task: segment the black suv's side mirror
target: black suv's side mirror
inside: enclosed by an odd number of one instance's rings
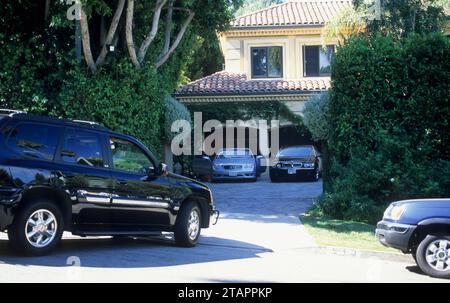
[[[160,163],[158,169],[158,171],[159,175],[163,176],[167,176],[169,173],[168,166],[166,164],[162,163]]]
[[[165,176],[169,174],[168,166],[166,164],[162,163],[161,163],[157,166],[159,167],[153,167],[149,168],[148,173],[148,174],[150,177],[161,176]]]

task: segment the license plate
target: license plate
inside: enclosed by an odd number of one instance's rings
[[[238,176],[237,175],[237,172],[229,172],[229,176],[234,177]]]
[[[289,168],[288,170],[288,174],[292,175],[297,173],[295,172],[298,171],[294,168]]]

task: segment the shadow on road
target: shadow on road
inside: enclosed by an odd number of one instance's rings
[[[8,241],[0,239],[0,264],[31,266],[65,267],[72,266],[73,260],[79,260],[81,267],[102,268],[151,268],[182,265],[252,258],[259,258],[258,254],[271,251],[263,247],[244,242],[227,239],[221,239],[213,237],[203,237],[202,242],[194,248],[178,248],[171,240],[151,238],[129,238],[118,240],[107,238],[79,238],[63,239],[61,246],[48,256],[36,257],[25,257],[19,256],[9,248]]]

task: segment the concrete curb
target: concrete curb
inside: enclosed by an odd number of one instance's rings
[[[390,261],[406,263],[414,263],[414,260],[411,255],[409,255],[398,253],[387,252],[368,250],[356,249],[352,248],[338,247],[319,246],[317,247],[300,248],[300,250],[310,252],[316,254],[327,254],[344,256],[362,258],[375,258],[387,261]]]

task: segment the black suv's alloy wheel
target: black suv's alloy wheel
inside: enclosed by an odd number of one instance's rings
[[[8,236],[12,247],[21,253],[28,255],[40,255],[48,253],[60,242],[64,228],[64,224],[62,215],[59,209],[54,204],[45,201],[29,204],[19,210],[13,223],[8,232]]]
[[[184,203],[181,209],[176,222],[175,230],[174,234],[176,243],[180,246],[187,247],[192,247],[196,245],[200,236],[202,223],[201,220],[201,211],[196,202],[189,201]]]

